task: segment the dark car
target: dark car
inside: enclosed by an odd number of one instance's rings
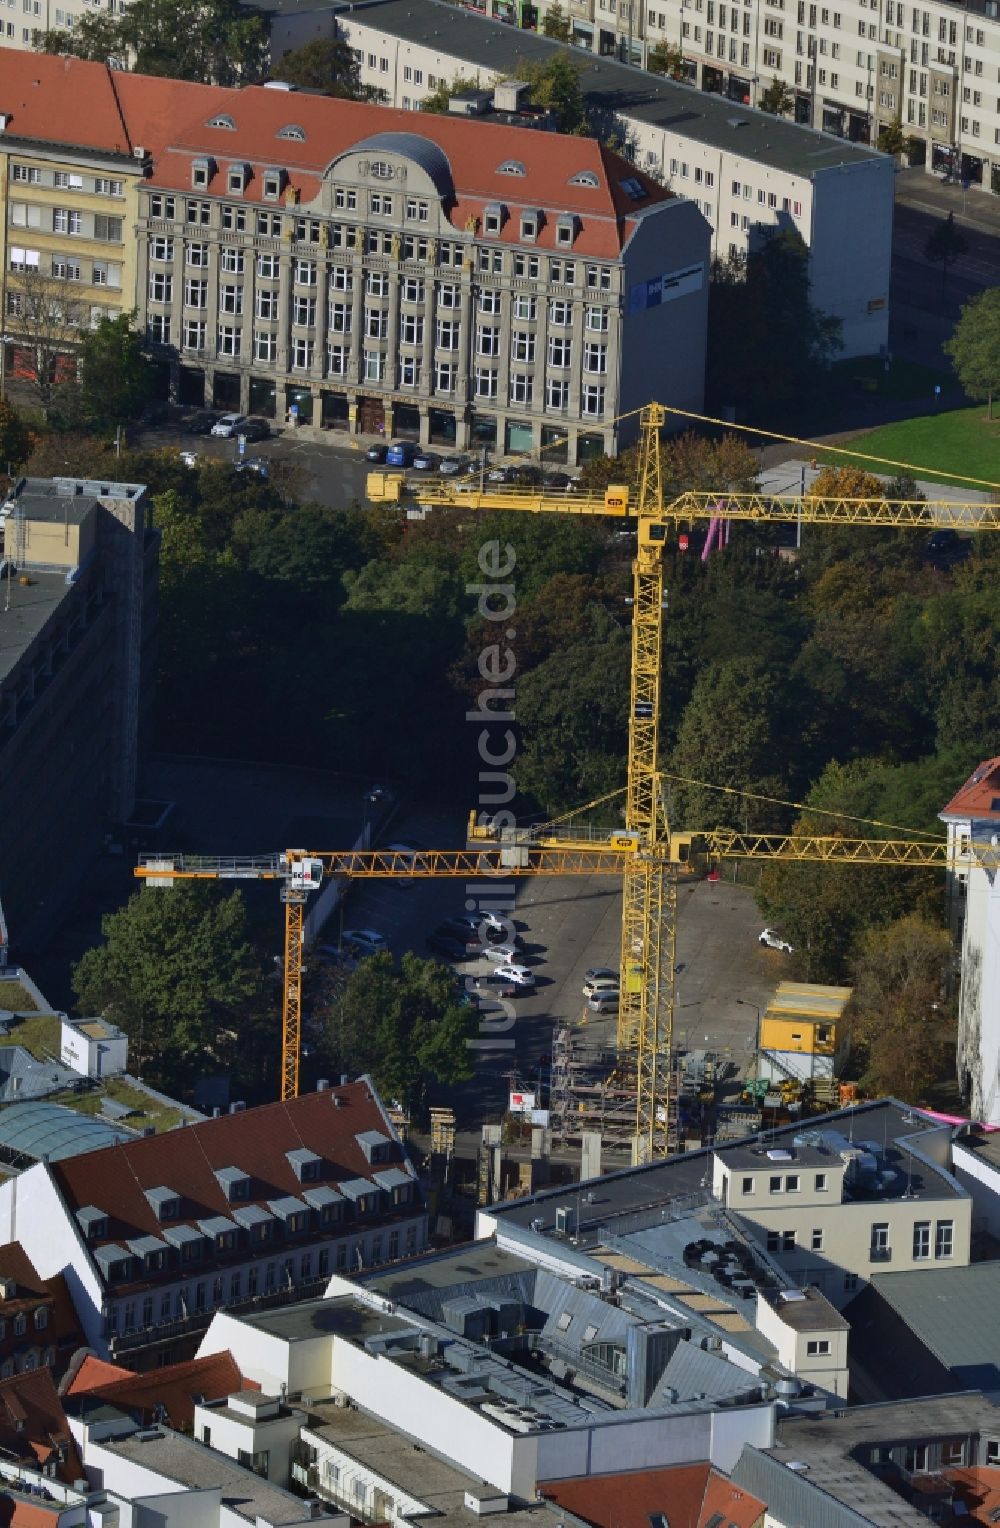
[[[270,437],[270,425],[266,419],[257,417],[249,417],[239,431],[247,441],[260,441]]]
[[[218,417],[217,411],[209,409],[197,409],[182,421],[184,432],[199,435],[205,435],[209,434]]]
[[[365,455],[367,461],[378,464],[385,464],[388,449],[388,445],[384,443],[375,443],[367,448]]]
[[[437,471],[441,464],[441,458],[438,453],[427,450],[419,450],[414,457],[412,463],[414,470],[432,472]]]
[[[538,486],[542,480],[542,474],[540,468],[534,464],[521,464],[514,469],[515,476],[514,480],[518,485],[531,487]]]
[[[438,954],[450,961],[463,961],[469,957],[469,950],[465,941],[449,933],[438,930],[426,937],[426,945],[433,953]]]
[[[519,991],[518,983],[498,972],[491,973],[474,977],[474,986],[478,993],[502,997],[512,997],[518,995]]]
[[[269,464],[265,459],[256,457],[239,460],[234,464],[235,471],[239,473],[248,473],[264,481],[269,481]]]

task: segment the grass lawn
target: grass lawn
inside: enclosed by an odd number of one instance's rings
[[[38,1060],[44,1060],[52,1057],[59,1058],[61,1049],[61,1020],[55,1014],[44,1014],[22,1020],[12,1027],[9,1042],[23,1047]]]
[[[915,464],[910,469],[913,477],[946,483],[956,483],[955,474],[965,474],[995,485],[1000,492],[1000,414],[992,421],[987,421],[985,404],[921,416],[858,434],[842,443],[851,449],[900,462]],[[830,453],[819,453],[831,464],[865,467],[864,462]],[[871,470],[880,474],[892,474],[894,469],[872,462]]]
[[[16,1013],[31,1012],[35,1011],[37,1006],[35,1001],[17,979],[5,977],[0,982],[0,1008]]]
[[[832,376],[844,384],[866,393],[896,400],[932,399],[934,384],[946,385],[953,380],[947,371],[900,358],[893,358],[887,369],[884,358],[877,356],[867,356],[835,363],[831,370]]]

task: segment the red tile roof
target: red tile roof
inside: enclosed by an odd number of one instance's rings
[[[146,1373],[138,1373],[104,1362],[92,1355],[87,1356],[65,1391],[66,1398],[91,1394],[133,1413],[142,1424],[155,1420],[165,1420],[175,1431],[193,1423],[195,1397],[208,1401],[222,1399],[243,1389],[259,1389],[255,1383],[244,1380],[234,1359],[228,1350],[160,1368]]]
[[[54,1501],[47,1503],[24,1501],[4,1492],[0,1492],[0,1528],[53,1528],[64,1508],[61,1502]]]
[[[670,193],[596,140],[449,116],[423,113],[254,86],[237,90],[112,71],[103,64],[0,48],[0,110],[12,114],[6,135],[54,144],[78,143],[128,155],[141,146],[154,156],[148,186],[191,191],[191,163],[195,157],[211,157],[220,166],[203,195],[226,195],[225,165],[233,161],[252,167],[243,202],[262,203],[262,170],[273,166],[286,172],[286,187],[303,207],[318,197],[325,171],[336,158],[379,135],[424,140],[441,151],[451,180],[445,199],[452,228],[463,231],[469,218],[482,219],[489,202],[500,202],[510,209],[499,242],[520,242],[519,209],[541,209],[548,214],[532,247],[556,248],[555,213],[573,213],[580,219],[572,254],[611,259],[619,254],[640,213],[672,197]],[[278,136],[292,124],[304,136],[294,139]],[[221,116],[233,120],[233,129],[209,125]],[[500,166],[514,163],[523,173],[500,173]]]
[[[74,1350],[84,1342],[83,1332],[64,1278],[59,1274],[42,1280],[18,1241],[0,1246],[0,1276],[14,1281],[16,1288],[9,1298],[0,1300],[0,1316],[6,1324],[0,1341],[0,1360],[27,1342],[44,1350],[51,1346],[55,1349],[54,1369],[57,1374],[62,1372]],[[28,1319],[28,1331],[20,1336],[15,1333],[12,1318],[22,1312]],[[43,1307],[48,1313],[44,1328],[36,1328],[33,1314]]]
[[[985,820],[991,819],[1000,820],[1000,757],[994,757],[979,764],[965,783],[938,815],[944,819],[951,818]]]
[[[992,1526],[996,1524],[1000,1510],[1000,1469],[983,1466],[977,1467],[949,1468],[942,1472],[953,1486],[956,1500],[962,1501],[968,1510],[968,1516],[965,1520]]]
[[[39,1468],[57,1459],[56,1474],[64,1483],[71,1483],[83,1475],[81,1461],[49,1368],[41,1368],[0,1381],[0,1450],[34,1468]]]
[[[137,1139],[50,1164],[49,1170],[71,1213],[92,1205],[108,1216],[108,1232],[90,1244],[120,1243],[146,1234],[162,1238],[167,1228],[220,1215],[232,1219],[234,1212],[256,1203],[265,1209],[268,1202],[323,1186],[334,1188],[348,1179],[372,1179],[373,1173],[403,1165],[402,1149],[394,1140],[384,1160],[370,1165],[356,1136],[374,1130],[391,1139],[393,1131],[369,1083],[362,1081],[187,1126],[160,1135]],[[215,1172],[233,1166],[251,1177],[248,1198],[231,1204]],[[145,1192],[165,1186],[181,1199],[180,1215],[161,1224]],[[285,1153],[303,1147],[322,1158],[318,1178],[302,1184]]]
[[[726,1528],[758,1528],[766,1505],[734,1485],[705,1462],[545,1483],[541,1488],[545,1496],[597,1528],[650,1528],[650,1518],[661,1513],[671,1528],[705,1528],[714,1513],[724,1513]]]

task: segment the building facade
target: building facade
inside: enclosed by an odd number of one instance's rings
[[[701,408],[708,280],[708,227],[694,203],[675,198],[591,140],[401,112],[266,89],[227,92],[161,155],[139,193],[137,285],[150,341],[170,362],[177,396],[299,423],[508,452],[547,450],[551,458],[572,461],[618,447],[619,417],[655,396],[678,407]]]
[[[867,146],[737,105],[729,98],[641,71],[609,58],[597,58],[583,70],[581,85],[598,117],[620,133],[635,164],[679,195],[691,198],[711,225],[713,256],[742,255],[777,228],[799,233],[810,252],[811,296],[817,307],[841,320],[845,356],[875,353],[888,342],[888,310],[895,162]],[[484,88],[561,52],[557,43],[436,0],[415,7],[402,0],[374,0],[370,5],[336,8],[336,28],[355,50],[363,83],[383,91],[391,104],[415,110],[441,84],[468,77]],[[272,19],[272,51],[278,72],[285,24],[280,10]]]

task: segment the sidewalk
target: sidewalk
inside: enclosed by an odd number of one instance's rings
[[[792,458],[767,468],[761,474],[758,481],[761,492],[777,496],[807,492],[824,468],[812,468],[805,459]],[[988,492],[926,481],[917,479],[917,488],[928,501],[955,503],[990,503],[990,496]],[[846,467],[856,466],[862,470],[869,470],[864,463],[845,457],[842,464]],[[871,473],[884,482],[891,482],[892,473]]]
[[[940,220],[953,212],[955,221],[991,237],[1000,238],[1000,196],[977,189],[963,190],[960,184],[946,183],[942,176],[920,168],[899,169],[895,184],[895,202],[926,213]]]

